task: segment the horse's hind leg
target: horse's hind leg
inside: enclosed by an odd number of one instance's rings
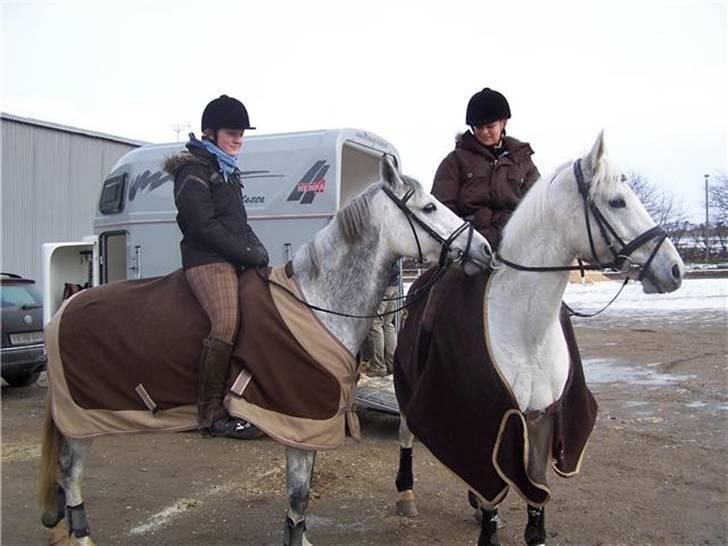
[[[400,414],[399,438],[400,440],[400,453],[399,466],[395,484],[399,494],[396,504],[396,513],[401,516],[412,517],[416,516],[417,512],[413,490],[412,449],[414,436],[407,426],[405,415]]]
[[[311,482],[316,452],[287,447],[287,491],[289,499],[289,507],[284,530],[285,536],[284,546],[311,546],[305,535],[306,528],[305,523],[306,510],[309,502]]]
[[[91,445],[91,440],[77,440],[65,438],[59,457],[59,471],[58,480],[65,497],[66,509],[67,540],[66,544],[70,544],[74,546],[93,546],[94,543],[90,537],[89,529],[81,489],[81,481],[84,463]],[[58,526],[58,533],[54,533],[54,538],[61,539],[55,536],[61,532],[62,526]],[[62,542],[54,542],[54,544],[65,544]]]

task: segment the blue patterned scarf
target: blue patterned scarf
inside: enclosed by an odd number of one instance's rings
[[[194,133],[190,133],[188,146],[201,148],[206,150],[217,158],[220,169],[226,181],[228,180],[228,177],[238,169],[238,156],[233,156],[228,154],[219,148],[215,143],[208,139],[198,140],[194,135]]]

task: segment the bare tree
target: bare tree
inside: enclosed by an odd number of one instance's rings
[[[728,173],[723,172],[715,175],[710,182],[708,203],[709,202],[711,222],[715,225],[728,225]]]
[[[631,186],[655,222],[664,228],[673,242],[677,246],[686,233],[689,227],[685,205],[677,201],[669,194],[664,191],[642,174],[634,172],[628,172],[627,177]]]

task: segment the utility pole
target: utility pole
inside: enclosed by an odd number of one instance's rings
[[[705,262],[706,264],[710,262],[710,241],[709,218],[709,174],[704,174],[705,186],[705,222],[704,227],[705,251]]]
[[[179,142],[180,140],[180,133],[183,131],[191,128],[189,124],[187,123],[182,123],[178,122],[172,125],[171,124],[171,128],[176,134],[176,141]]]

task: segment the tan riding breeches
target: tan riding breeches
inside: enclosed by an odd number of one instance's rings
[[[235,340],[237,332],[239,313],[238,280],[236,269],[230,263],[214,263],[195,267],[185,270],[186,279],[197,300],[205,312],[211,324],[210,336],[231,343]]]

